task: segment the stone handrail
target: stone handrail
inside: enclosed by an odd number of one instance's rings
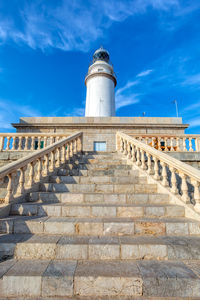
[[[3,151],[31,151],[43,149],[45,147],[52,144],[61,139],[68,136],[69,135],[58,133],[0,133],[0,152]]]
[[[158,150],[168,152],[168,151],[175,152],[173,151],[180,152],[199,152],[200,150],[200,135],[185,134],[183,135],[176,135],[156,134],[130,134],[130,136],[138,140],[143,142],[152,147]]]
[[[78,152],[82,151],[82,133],[78,131],[78,133],[62,139],[47,147],[43,149],[28,155],[14,162],[8,164],[0,168],[0,180],[3,182],[8,176],[7,193],[4,202],[8,203],[14,200],[14,198],[23,197],[24,193],[25,195],[26,188],[31,189],[35,183],[39,183],[43,177],[45,177],[54,172],[56,168],[61,166],[63,164],[71,157]]]
[[[186,203],[190,203],[194,204],[195,208],[199,210],[200,200],[200,194],[199,190],[200,180],[200,171],[170,156],[151,147],[140,141],[121,132],[117,132],[116,138],[117,138],[116,144],[117,150],[125,155],[129,159],[134,162],[138,166],[147,171],[148,174],[153,176],[156,181],[161,180],[162,186],[169,187],[171,192],[175,194],[180,194],[182,199]],[[190,192],[188,188],[190,186],[191,190]]]

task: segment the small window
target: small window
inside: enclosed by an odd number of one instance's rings
[[[94,142],[94,151],[106,151],[106,142]]]
[[[98,68],[98,72],[100,72],[104,70],[102,68]]]

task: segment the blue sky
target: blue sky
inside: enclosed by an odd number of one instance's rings
[[[200,0],[194,0],[83,0],[0,0],[0,132],[6,132],[13,131],[10,122],[18,122],[20,116],[83,116],[85,103],[86,91],[84,80],[93,53],[101,44],[109,51],[118,82],[116,89],[116,96],[117,116],[142,116],[143,112],[148,116],[176,117],[175,105],[171,102],[177,98],[179,113],[185,123],[190,123],[189,133],[200,133]]]

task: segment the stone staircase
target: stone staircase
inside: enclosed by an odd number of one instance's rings
[[[200,222],[185,217],[185,207],[174,205],[167,194],[158,194],[157,189],[157,184],[149,184],[147,178],[140,170],[117,153],[85,153],[70,160],[66,166],[58,169],[56,173],[40,184],[40,190],[31,194],[28,202],[12,205],[9,217],[0,220],[0,279],[0,300],[9,297],[33,297],[31,299],[147,299],[200,299]]]

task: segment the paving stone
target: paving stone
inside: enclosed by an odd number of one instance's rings
[[[111,223],[113,222],[107,223],[105,221],[103,231],[104,235],[121,235],[134,234],[134,222],[124,223],[126,222],[120,223]]]
[[[142,222],[137,221],[136,223],[135,221],[135,233],[138,234],[142,235],[143,234],[160,235],[164,235],[166,232],[165,223],[157,222]]]
[[[141,272],[143,281],[143,295],[145,296],[170,297],[196,297],[200,295],[200,278],[198,278],[196,274],[183,263],[181,262],[169,262],[147,261],[143,262],[139,260],[138,265]]]
[[[67,219],[64,220],[60,218],[49,218],[44,224],[44,232],[50,234],[71,234],[75,233],[75,230],[73,222],[68,222]]]
[[[48,266],[42,277],[42,295],[45,296],[64,296],[73,295],[73,280],[74,274],[76,267],[76,261],[52,261]]]
[[[44,260],[40,261],[34,260],[33,261],[27,260],[20,260],[15,263],[4,276],[0,284],[1,289],[1,295],[8,296],[41,296],[41,289],[42,275],[46,269],[49,263],[49,261]]]
[[[142,295],[142,285],[143,283],[137,266],[135,263],[121,262],[108,262],[104,263],[95,261],[96,262],[79,262],[76,271],[74,281],[75,294],[87,296],[104,295],[108,296],[111,295],[115,296],[120,295],[138,296]]]

